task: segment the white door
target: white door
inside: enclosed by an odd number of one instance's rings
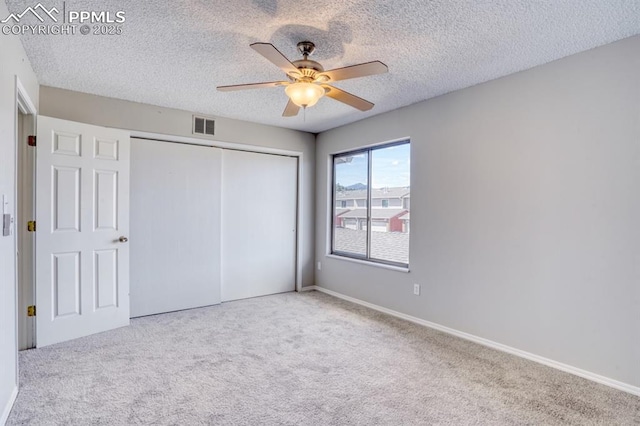
[[[220,245],[221,149],[205,146],[198,146],[132,138],[131,151],[131,290],[131,317],[135,317],[210,305],[220,303]]]
[[[295,290],[296,264],[297,172],[297,158],[241,151],[223,150],[222,222],[222,300],[227,301]]]
[[[37,346],[40,347],[124,326],[129,324],[129,250],[127,241],[129,229],[129,132],[39,116],[38,121],[36,161],[36,326]]]

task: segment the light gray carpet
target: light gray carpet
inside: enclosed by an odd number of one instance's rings
[[[525,425],[619,425],[640,424],[640,398],[632,395],[342,301],[320,293],[290,293],[222,304],[217,306],[136,319],[126,328],[20,354],[22,387],[7,424],[62,425],[198,424],[277,425]]]

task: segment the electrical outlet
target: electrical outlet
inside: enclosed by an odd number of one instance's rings
[[[317,270],[320,271],[321,269],[321,263],[319,260],[317,263]]]
[[[420,295],[420,284],[414,284],[413,290],[413,294],[416,295]]]

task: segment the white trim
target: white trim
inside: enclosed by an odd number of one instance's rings
[[[35,115],[37,114],[37,110],[28,93],[26,89],[25,89],[17,75],[16,75],[15,79],[16,89],[16,101],[19,108],[22,113],[28,115],[32,114]]]
[[[633,395],[640,396],[640,387],[635,386],[603,376],[569,365],[496,342],[425,320],[364,301],[330,290],[317,286],[312,286],[316,290],[344,300],[373,309],[380,312],[430,328],[494,349],[545,365],[552,368],[568,373],[629,393]]]
[[[0,425],[4,425],[8,419],[10,413],[18,394],[18,387],[14,385],[14,388],[8,401],[6,405],[3,410],[2,414],[0,417]]]
[[[329,154],[326,159],[326,168],[327,172],[326,185],[326,213],[325,211],[326,226],[324,234],[325,240],[325,255],[330,255],[333,244],[332,238],[333,234],[333,204],[333,184],[334,174],[332,158],[332,154]]]
[[[302,269],[303,247],[302,248],[303,240],[302,236],[303,220],[303,193],[302,189],[303,165],[303,153],[301,152],[296,155],[297,159],[297,177],[296,200],[296,258],[295,262],[296,266],[295,291],[300,291],[302,287]]]
[[[303,152],[299,151],[286,150],[255,145],[204,139],[200,139],[195,137],[189,137],[131,130],[131,138],[136,138],[151,139],[163,142],[176,143],[184,143],[230,149],[260,153],[281,155],[297,157],[301,157]]]
[[[19,121],[18,114],[33,115],[33,120],[32,124],[35,130],[37,110],[28,92],[17,75],[15,75],[15,85],[14,98],[15,102],[14,117],[14,128],[13,141],[15,149],[14,162],[14,182],[13,215],[14,219],[13,240],[14,266],[15,270],[14,279],[14,286],[15,296],[14,300],[15,312],[15,318],[14,337],[16,352],[15,363],[15,380],[16,386],[0,418],[0,425],[5,423],[17,395],[19,383],[19,365],[17,351],[20,346],[19,335],[20,331],[19,326],[19,319],[18,315],[21,310],[19,304],[19,294],[21,290],[19,287],[19,275],[21,272],[21,264],[18,258],[18,242],[19,234],[15,227],[15,222],[19,211],[18,206],[18,175],[22,169],[19,163],[19,153],[21,141],[18,140],[19,133],[18,126]],[[35,340],[35,334],[33,329],[31,329],[32,336]],[[35,272],[33,282],[35,283]]]
[[[395,266],[377,262],[370,260],[359,259],[343,256],[332,254],[327,254],[326,257],[328,258],[342,260],[356,263],[371,266],[392,270],[400,272],[409,273],[410,269],[407,267]]]
[[[19,174],[21,174],[23,168],[19,161],[20,155],[19,151],[25,149],[25,145],[18,138],[21,130],[18,129],[18,114],[21,113],[27,116],[32,116],[30,134],[36,135],[36,126],[38,114],[36,107],[24,86],[17,75],[15,77],[15,97],[16,113],[14,121],[14,133],[13,138],[15,142],[15,170],[14,179],[15,181],[13,199],[14,204],[13,208],[15,221],[19,224],[31,219],[32,218],[17,217],[21,210],[18,206],[19,199],[18,194],[18,190]],[[31,305],[35,305],[35,253],[31,252],[27,254],[23,253],[21,258],[18,260],[18,239],[20,235],[14,223],[13,232],[13,246],[15,255],[15,284],[16,298],[15,302],[16,310],[16,350],[19,350],[20,346],[21,333],[20,326],[20,312],[23,312],[20,306],[20,294],[22,291],[20,284],[20,274],[22,274],[22,262],[30,262],[32,271],[32,289],[31,293],[32,297],[31,301],[24,301]],[[27,346],[35,347],[36,339],[35,321],[31,321],[32,325],[26,328],[26,334]],[[16,354],[16,383],[19,383],[19,369],[18,358]],[[32,181],[33,189],[35,191],[35,181]]]

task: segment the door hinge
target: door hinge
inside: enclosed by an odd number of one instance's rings
[[[35,232],[36,230],[36,221],[28,221],[27,224],[27,231],[30,232]]]
[[[28,138],[28,146],[36,146],[36,136],[34,135],[29,135]]]
[[[36,316],[36,307],[35,305],[31,305],[27,307],[27,316],[30,317]]]

